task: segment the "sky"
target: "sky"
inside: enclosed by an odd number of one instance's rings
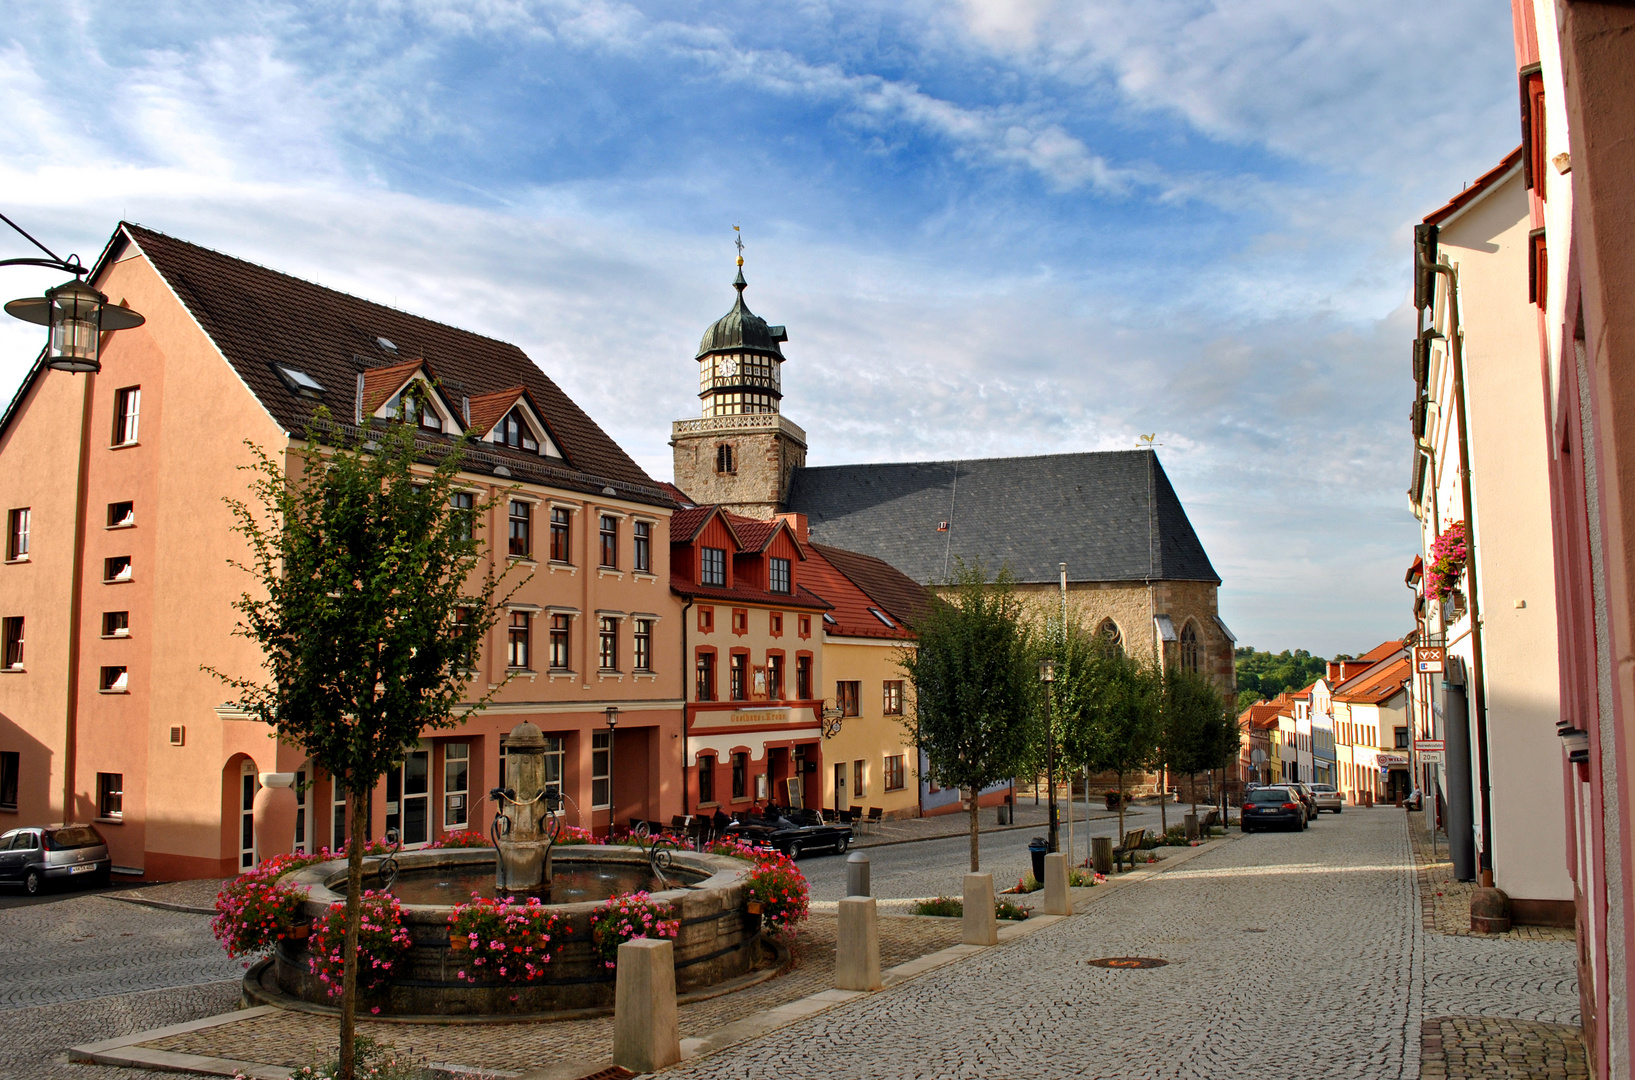
[[[787,331],[784,412],[808,431],[810,465],[1132,448],[1149,432],[1221,578],[1220,613],[1244,646],[1356,653],[1412,627],[1403,573],[1418,544],[1405,493],[1410,455],[1411,227],[1519,143],[1509,6],[1504,0],[897,0],[789,0],[777,5],[726,0],[430,0],[88,3],[12,5],[0,30],[0,209],[58,252],[93,260],[122,218],[383,303],[517,343],[657,479],[670,479],[669,422],[698,414],[695,350],[705,328],[732,305],[733,224],[742,226],[749,306]],[[40,346],[37,329],[9,320],[0,329],[0,397],[9,400]],[[9,295],[35,295],[62,275],[7,269]],[[27,254],[21,237],[4,235],[0,258]]]

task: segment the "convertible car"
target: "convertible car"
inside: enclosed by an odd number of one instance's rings
[[[726,835],[739,837],[758,846],[771,846],[795,860],[804,852],[820,849],[831,849],[838,854],[845,853],[853,837],[852,827],[825,823],[815,812],[809,810],[777,808],[767,816],[746,816],[728,825],[724,831]]]

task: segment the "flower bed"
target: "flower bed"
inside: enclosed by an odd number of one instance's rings
[[[606,968],[616,968],[618,946],[635,938],[675,938],[679,930],[679,920],[665,917],[673,913],[668,906],[654,903],[645,890],[613,897],[599,905],[591,915],[591,936],[596,953]]]
[[[366,889],[361,898],[360,924],[358,940],[358,988],[361,993],[367,993],[380,987],[399,965],[405,961],[411,942],[409,933],[403,924],[401,908],[395,896]],[[344,969],[345,904],[334,904],[314,922],[309,941],[311,971],[324,985],[332,998],[341,996]]]
[[[916,902],[912,910],[915,915],[942,917],[953,917],[958,918],[963,916],[963,899],[956,897],[937,897]],[[1007,900],[998,900],[995,906],[995,918],[1013,921],[1024,921],[1031,915],[1030,910]]]
[[[427,845],[427,849],[464,849],[487,848],[492,846],[490,839],[481,833],[473,830],[461,830],[447,833],[442,837]]]
[[[471,982],[492,980],[523,985],[543,977],[561,940],[570,932],[560,915],[551,913],[534,896],[521,903],[505,899],[485,899],[474,896],[472,902],[456,906],[450,916],[450,945],[470,953],[469,963],[457,973],[460,979]]]
[[[809,917],[809,885],[803,874],[797,869],[793,860],[778,852],[759,854],[756,867],[744,881],[748,895],[761,905],[763,921],[774,930],[785,933],[793,933],[796,924]]]

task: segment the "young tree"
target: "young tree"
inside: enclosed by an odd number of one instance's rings
[[[1226,704],[1220,691],[1203,675],[1182,670],[1166,672],[1163,699],[1160,758],[1167,767],[1193,780],[1192,810],[1196,812],[1195,779],[1198,772],[1212,770],[1222,765],[1227,746],[1228,728],[1235,734],[1235,725],[1226,721]]]
[[[1049,692],[1049,702],[1043,684],[1036,686],[1037,718],[1030,759],[1036,771],[1044,771],[1050,738],[1055,738],[1056,778],[1072,777],[1077,770],[1090,766],[1083,732],[1087,724],[1093,724],[1101,688],[1100,661],[1105,648],[1104,639],[1085,628],[1072,612],[1064,622],[1059,616],[1050,619],[1045,633],[1035,639],[1035,661],[1048,657],[1055,659],[1054,681]],[[1067,852],[1073,856],[1072,780],[1068,784],[1069,806]]]
[[[250,501],[227,499],[251,553],[248,562],[233,563],[255,577],[259,592],[246,592],[233,604],[242,616],[236,632],[262,648],[266,669],[259,679],[217,674],[237,692],[239,707],[273,727],[280,741],[299,747],[344,790],[351,817],[340,1034],[340,1067],[343,1080],[353,1077],[358,939],[367,799],[380,780],[429,729],[452,726],[489,703],[493,690],[468,702],[469,679],[486,634],[499,616],[498,580],[493,572],[477,573],[484,543],[474,524],[493,503],[462,511],[450,505],[462,457],[458,446],[428,469],[419,465],[412,423],[368,431],[369,443],[343,439],[321,414],[301,453],[299,475],[254,445]]]
[[[991,582],[980,566],[959,566],[951,583],[952,594],[936,604],[915,626],[916,644],[899,655],[898,662],[913,685],[914,707],[909,724],[917,745],[928,757],[930,778],[941,786],[970,790],[970,869],[979,870],[978,795],[984,787],[1015,775],[1025,763],[1031,741],[1036,675],[1030,667],[1029,635],[1011,575],[1003,569]]]
[[[1148,663],[1124,653],[1117,645],[1097,638],[1094,664],[1088,669],[1077,709],[1064,717],[1063,735],[1067,754],[1096,772],[1116,772],[1119,792],[1119,834],[1123,837],[1125,821],[1124,779],[1128,773],[1140,771],[1151,764],[1157,740],[1161,690],[1160,678]]]

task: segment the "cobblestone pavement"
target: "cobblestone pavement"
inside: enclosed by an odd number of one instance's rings
[[[886,820],[858,831],[853,846],[868,847],[947,837],[968,837],[969,819],[965,812],[922,817]],[[1048,807],[1045,803],[1034,804],[1031,794],[1024,793],[1015,805],[1015,825],[1000,826],[997,822],[997,807],[985,807],[981,810],[979,827],[986,845],[989,835],[1032,830],[1024,835],[1030,837],[1048,826]],[[1088,821],[1092,835],[1115,835],[1117,828],[1117,811],[1107,811],[1099,797],[1087,809],[1081,796],[1072,809],[1077,847],[1085,848],[1083,829]],[[1127,828],[1147,827],[1157,831],[1163,815],[1156,803],[1136,803],[1126,812]],[[1170,825],[1179,824],[1190,805],[1171,802],[1166,808]],[[1058,808],[1061,825],[1061,843],[1066,844],[1069,810],[1064,798]]]
[[[240,997],[240,984],[237,978],[200,985],[113,995],[0,1011],[0,1026],[6,1034],[0,1041],[0,1080],[174,1080],[177,1074],[71,1063],[65,1059],[69,1047],[211,1016],[236,1008]],[[0,985],[8,980],[0,974]]]
[[[1500,1019],[1459,1017],[1426,1019],[1422,1028],[1421,1080],[1507,1080],[1524,1077],[1530,1080],[1576,1080],[1590,1076],[1586,1053],[1576,1027]]]
[[[507,1025],[438,1026],[362,1023],[359,1031],[418,1060],[518,1071],[552,1064],[563,1059],[606,1060],[612,1055],[612,1017],[577,1021]],[[287,1011],[263,1015],[243,1022],[176,1035],[143,1044],[147,1048],[291,1066],[326,1060],[336,1040],[334,1019]],[[798,937],[796,966],[791,972],[742,992],[683,1006],[679,1011],[681,1038],[702,1035],[749,1013],[773,1008],[833,987],[836,919],[814,914]],[[882,964],[888,967],[958,943],[961,930],[956,920],[912,918],[881,919]]]
[[[1493,939],[1557,941],[1575,942],[1575,932],[1571,927],[1514,926],[1507,933],[1498,935],[1475,933],[1469,927],[1469,903],[1476,886],[1474,882],[1460,882],[1455,877],[1445,837],[1433,845],[1426,813],[1407,813],[1407,818],[1419,875],[1422,909],[1425,928],[1439,933]]]
[[[1494,941],[1426,935],[1419,918],[1408,836],[1400,812],[1380,808],[1331,817],[1306,832],[1263,834],[1236,840],[1148,881],[1111,891],[1078,917],[1048,926],[1009,945],[827,1012],[676,1070],[676,1077],[811,1077],[1202,1078],[1263,1077],[1298,1062],[1300,1076],[1406,1078],[1418,1076],[1424,1016],[1515,1018],[1571,1025],[1577,1022],[1570,943]],[[1105,970],[1085,963],[1102,956],[1152,956],[1170,963],[1153,970]]]

